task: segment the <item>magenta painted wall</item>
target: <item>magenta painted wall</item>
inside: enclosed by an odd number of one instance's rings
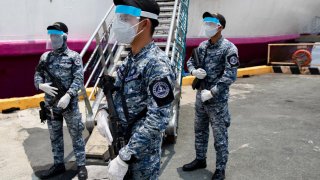
[[[35,68],[42,53],[46,51],[44,41],[16,41],[14,42],[6,42],[0,43],[0,99],[4,98],[30,96],[37,94],[33,84],[33,79]],[[227,38],[238,47],[241,67],[245,67],[266,64],[267,60],[267,43],[292,41],[300,35],[287,35],[285,36],[264,37],[256,38]],[[187,38],[187,50],[186,59],[190,58],[191,50],[199,45],[205,39],[195,38]],[[70,49],[80,52],[85,45],[85,41],[79,41],[81,40],[73,41],[71,39],[68,43]],[[83,61],[85,64],[95,45],[92,45],[89,52],[84,56]]]
[[[35,90],[33,83],[33,78],[36,67],[39,61],[40,57],[46,50],[44,41],[18,41],[14,42],[6,42],[0,43],[0,99],[3,98],[30,96],[40,93]],[[80,41],[69,41],[68,44],[69,48],[76,51],[80,53],[85,44],[85,41]],[[89,53],[93,51],[94,45],[90,45],[89,52],[83,57],[84,64],[89,57]]]

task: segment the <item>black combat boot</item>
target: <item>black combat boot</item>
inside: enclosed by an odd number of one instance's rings
[[[224,180],[225,178],[225,170],[222,170],[216,169],[214,174],[212,178],[212,180]]]
[[[40,175],[40,178],[43,179],[47,179],[63,173],[66,171],[65,166],[62,162],[61,164],[55,164],[52,166],[47,170]]]
[[[206,159],[202,160],[195,159],[195,160],[188,164],[185,164],[182,169],[184,170],[182,171],[191,171],[202,168],[206,168],[207,164],[206,166]]]
[[[88,178],[87,171],[86,167],[84,166],[78,166],[78,179],[81,180],[86,180]]]

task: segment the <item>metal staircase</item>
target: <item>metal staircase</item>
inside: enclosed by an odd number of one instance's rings
[[[109,32],[111,23],[114,16],[114,5],[112,5],[81,52],[81,57],[85,57],[90,46],[94,46],[95,47],[90,57],[84,66],[85,84],[80,93],[84,98],[86,108],[86,128],[90,133],[94,130],[95,123],[94,119],[100,105],[103,101],[104,95],[101,88],[97,87],[100,80],[100,76],[103,74],[113,75],[115,71],[122,63],[124,59],[128,54],[130,50],[130,46],[121,45],[113,44],[115,45],[108,44]],[[175,141],[177,136],[177,132],[179,113],[179,105],[181,94],[181,88],[182,74],[186,48],[186,39],[188,15],[189,0],[156,0],[160,6],[159,25],[156,29],[153,37],[157,45],[165,51],[168,56],[176,65],[177,80],[174,91],[175,97],[171,120],[166,131],[165,136],[169,141]],[[86,90],[90,87],[91,91],[87,96]]]

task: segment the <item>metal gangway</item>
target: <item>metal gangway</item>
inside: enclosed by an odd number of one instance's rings
[[[114,17],[114,5],[112,5],[107,12],[90,38],[81,52],[81,57],[89,56],[89,60],[84,59],[84,71],[85,81],[84,86],[79,94],[83,97],[85,102],[86,120],[85,124],[88,131],[91,133],[96,125],[95,117],[104,98],[104,94],[101,88],[98,87],[101,75],[105,73],[112,75],[121,64],[130,51],[130,45],[112,44],[108,44],[109,34],[112,21]],[[167,128],[164,137],[170,142],[175,142],[177,135],[179,112],[179,106],[181,95],[181,87],[183,68],[186,51],[186,38],[188,18],[188,14],[189,0],[156,0],[160,6],[159,25],[155,30],[153,38],[158,46],[163,49],[170,59],[176,64],[175,68],[177,79],[174,91],[175,98],[172,113],[172,117]],[[94,46],[93,52],[89,55],[88,51],[91,46]]]

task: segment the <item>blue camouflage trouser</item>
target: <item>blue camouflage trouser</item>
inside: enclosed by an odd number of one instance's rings
[[[129,165],[130,174],[130,179],[149,180],[157,180],[160,174],[160,168],[161,152],[162,136],[154,136],[151,141],[150,143],[143,152],[139,152],[136,156],[137,160],[133,162],[133,163]],[[133,129],[137,131],[139,127],[143,126],[142,121],[141,121],[137,123]]]
[[[67,110],[61,114],[64,118],[66,122],[72,141],[74,154],[75,154],[76,160],[78,166],[82,166],[85,165],[85,145],[84,140],[82,136],[82,131],[84,130],[84,126],[81,120],[81,114],[80,114],[77,102],[72,102],[73,107],[72,110],[73,111]],[[63,129],[63,121],[57,120],[49,120],[47,121],[51,142],[52,150],[54,158],[54,164],[63,163],[64,163],[64,152]],[[50,113],[49,116],[50,118]]]
[[[214,139],[214,145],[216,152],[216,169],[224,170],[226,168],[226,164],[228,159],[228,133],[227,129],[230,124],[230,117],[228,109],[228,102],[222,102],[216,103],[208,102],[202,103],[201,100],[200,93],[197,93],[196,101],[195,106],[195,139],[196,159],[206,159],[206,155],[207,151],[209,135],[209,122],[212,128]]]

